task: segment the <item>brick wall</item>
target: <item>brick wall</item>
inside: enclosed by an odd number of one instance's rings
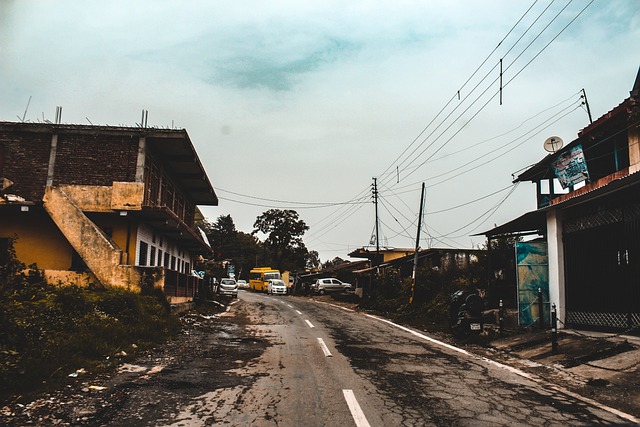
[[[114,181],[133,182],[135,178],[138,144],[138,137],[131,135],[106,135],[87,133],[83,134],[59,132],[58,137],[53,184],[110,186]],[[9,179],[15,183],[7,192],[21,196],[30,201],[38,202],[42,200],[47,179],[52,136],[52,132],[17,132],[13,130],[0,130],[0,151],[2,155],[2,176]]]
[[[54,178],[54,184],[111,186],[113,181],[126,182],[133,182],[135,178],[136,164],[138,148],[138,137],[129,135],[120,136],[93,134],[59,134],[58,141],[56,163]]]
[[[31,201],[40,201],[44,193],[47,176],[51,138],[51,134],[13,133],[4,133],[0,131],[0,151],[3,151],[3,165],[2,176],[14,182],[13,186],[8,189],[7,193],[15,194]]]

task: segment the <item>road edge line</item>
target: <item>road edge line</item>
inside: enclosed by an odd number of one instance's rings
[[[506,370],[540,384],[543,384],[556,391],[572,397],[610,413],[637,424],[640,424],[640,419],[632,415],[598,402],[547,381],[542,378],[529,374],[517,368],[512,367],[490,359],[486,357],[475,354],[454,346],[435,339],[404,326],[395,323],[389,320],[380,317],[365,313],[365,316],[375,319],[396,327],[406,332],[440,346],[474,358],[478,359],[502,369]]]

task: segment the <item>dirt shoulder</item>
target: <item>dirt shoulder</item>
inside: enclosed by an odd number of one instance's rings
[[[70,377],[67,386],[24,404],[16,403],[0,408],[0,425],[13,426],[33,425],[38,426],[153,426],[171,423],[178,406],[206,392],[220,388],[232,387],[253,380],[237,373],[238,369],[261,355],[269,343],[257,337],[246,327],[250,320],[245,310],[219,311],[215,309],[204,313],[192,311],[181,315],[182,329],[180,335],[168,343],[142,355],[127,360],[114,371],[100,374],[80,371],[76,378]]]

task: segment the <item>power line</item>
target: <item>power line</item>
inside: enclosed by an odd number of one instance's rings
[[[273,202],[281,204],[286,204],[298,206],[321,207],[329,207],[342,205],[357,204],[362,203],[356,198],[352,199],[348,201],[342,202],[313,202],[291,201],[282,200],[266,198],[255,196],[247,195],[219,188],[216,189],[216,190],[246,198],[256,200]],[[239,201],[235,201],[239,203],[244,203]],[[230,200],[229,198],[224,200]]]
[[[586,10],[593,1],[583,8],[554,38],[539,52],[515,75],[518,75],[536,58],[572,23]],[[443,136],[445,132],[449,130],[455,121],[450,125],[416,157],[409,161],[409,165],[413,164],[417,158],[419,158],[439,139]],[[538,39],[542,33],[546,31],[548,28],[566,8],[571,2],[571,0],[544,28],[534,39],[534,41]],[[460,117],[464,114],[489,90],[490,86],[489,86],[474,100],[472,104],[463,111],[458,117]],[[442,144],[435,152],[429,156],[428,160],[432,158],[434,154],[441,150],[446,144],[462,130],[461,128],[458,132],[454,133],[454,135]],[[414,154],[418,148],[424,144],[427,140],[438,128],[444,124],[443,121],[436,129],[413,150],[411,154]],[[516,59],[509,64],[508,69],[522,56],[522,54],[530,48],[533,42],[531,42],[516,58]],[[488,102],[481,107],[479,111],[475,113],[471,119],[467,121],[467,125],[474,118],[485,108]],[[471,93],[473,93],[478,86],[486,79],[489,74],[488,72],[487,74],[476,86]],[[536,18],[536,23],[542,15],[547,11],[550,5]],[[461,104],[459,104],[445,119],[445,120],[449,118],[453,112],[455,112]],[[408,160],[408,157],[399,164],[402,165]],[[531,25],[524,33],[525,35],[532,27]],[[491,83],[492,85],[499,79],[495,78]],[[510,79],[507,84],[513,81],[514,78]],[[492,100],[498,93],[493,96],[489,99]],[[516,44],[523,38],[521,36]],[[510,53],[515,45],[508,51]],[[463,101],[471,95],[469,94]],[[423,130],[420,135],[424,134]],[[390,169],[390,166],[385,172]],[[503,58],[507,56],[504,54]],[[413,141],[410,145],[413,145]],[[402,153],[406,153],[406,149],[405,151]],[[421,166],[425,163],[423,162]]]

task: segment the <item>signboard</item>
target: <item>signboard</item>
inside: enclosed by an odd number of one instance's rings
[[[527,327],[538,324],[540,317],[538,299],[538,292],[542,290],[543,300],[543,317],[545,326],[550,324],[549,284],[548,265],[547,244],[543,242],[517,242],[515,246],[516,251],[519,321],[520,326]]]
[[[589,179],[588,171],[583,151],[581,145],[577,145],[557,156],[552,165],[555,174],[561,184],[563,189],[574,185],[578,183]]]

